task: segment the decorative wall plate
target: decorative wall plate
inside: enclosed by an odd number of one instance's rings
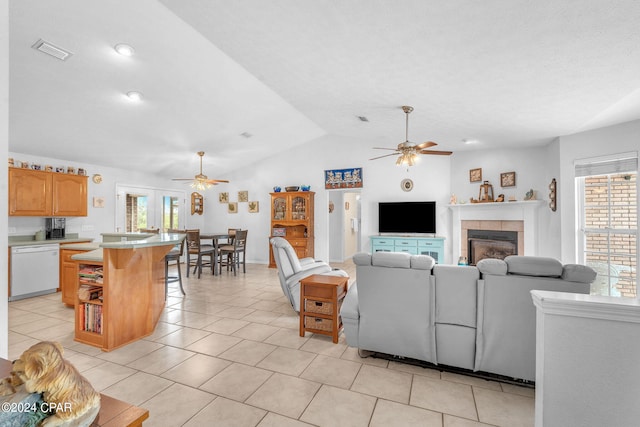
[[[408,192],[412,190],[414,185],[412,180],[410,179],[405,179],[401,181],[401,187],[403,191]]]
[[[102,181],[102,176],[99,174],[94,174],[92,178],[93,182],[97,184],[100,184]]]

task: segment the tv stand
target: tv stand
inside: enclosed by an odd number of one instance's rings
[[[393,252],[406,252],[414,255],[419,254],[429,255],[435,259],[436,263],[444,263],[444,237],[419,237],[397,236],[370,236],[371,242],[371,253],[380,251]]]

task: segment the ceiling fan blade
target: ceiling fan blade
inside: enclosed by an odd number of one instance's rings
[[[389,154],[381,156],[375,157],[368,160],[374,160],[386,157],[397,155],[401,154],[399,153],[391,153],[393,154]]]
[[[223,183],[229,183],[229,181],[227,180],[209,179],[208,179],[204,181],[208,183],[214,184]]]
[[[373,149],[388,150],[397,151],[397,148],[387,148],[377,147],[373,147]]]
[[[419,152],[421,153],[419,154],[436,155],[450,155],[454,152],[449,151],[445,151],[427,150],[423,150]]]
[[[438,145],[438,144],[432,141],[427,141],[420,144],[416,145],[415,149],[421,150]]]

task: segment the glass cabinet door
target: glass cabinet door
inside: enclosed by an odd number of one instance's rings
[[[294,197],[292,200],[292,220],[302,220],[306,219],[307,215],[307,202],[306,198],[302,197]]]
[[[287,204],[286,199],[283,195],[282,197],[277,197],[273,199],[273,216],[272,220],[286,220]]]

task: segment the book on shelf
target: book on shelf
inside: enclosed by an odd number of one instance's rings
[[[81,284],[78,289],[78,296],[80,300],[88,301],[89,300],[101,299],[103,291],[101,286],[93,286],[85,284]]]

